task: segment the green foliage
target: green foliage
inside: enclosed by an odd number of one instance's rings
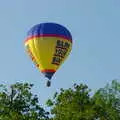
[[[50,108],[51,114],[51,118],[47,117],[49,116],[48,112],[44,112],[46,111],[39,105],[39,101],[37,95],[33,95],[31,91],[31,89],[33,86],[33,84],[24,83],[18,83],[11,85],[9,89],[5,85],[0,85],[0,120],[120,120],[120,83],[116,81],[118,80],[113,80],[111,84],[107,84],[104,88],[101,88],[98,90],[96,92],[92,97],[90,94],[91,90],[89,89],[87,85],[82,84],[78,85],[74,83],[73,88],[65,89],[61,88],[59,93],[56,92],[53,97],[53,99],[49,99],[46,103]]]
[[[115,80],[113,80],[111,84],[107,84],[104,88],[99,89],[95,94],[93,98],[95,99],[96,105],[98,109],[97,112],[99,118],[106,120],[120,120],[120,83]]]
[[[56,94],[53,99],[54,100],[50,100],[50,98],[47,103],[48,106],[52,107],[51,112],[54,116],[53,120],[92,120],[92,119],[94,116],[94,112],[95,112],[93,108],[94,107],[93,105],[94,103],[92,99],[91,99],[89,94],[90,90],[89,88],[88,90],[88,86],[82,84],[78,85],[75,84],[73,89],[70,88],[66,90],[62,89],[61,89],[59,94]]]
[[[26,84],[21,83],[17,83],[13,85],[11,85],[10,89],[7,89],[5,86],[1,85],[0,88],[1,88],[0,95],[0,120],[48,120],[48,116],[47,112],[45,112],[43,108],[39,105],[38,97],[37,96],[32,94],[31,91],[30,91],[33,85],[32,84],[24,83]]]
[[[87,85],[79,84],[81,85],[76,85],[76,84],[71,88],[64,90],[65,89],[61,89],[59,93],[55,93],[53,99],[49,99],[47,102],[47,104],[51,109],[51,114],[53,115],[52,120],[120,120],[120,83],[118,83],[115,79],[114,81],[113,79],[112,84],[108,84],[103,88],[99,89],[93,96],[90,96],[90,90]]]

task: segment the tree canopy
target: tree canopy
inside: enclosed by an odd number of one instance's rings
[[[111,84],[107,84],[104,88],[100,88],[94,95],[93,98],[95,101],[96,105],[98,108],[98,114],[97,116],[102,119],[105,120],[120,120],[120,83],[118,82],[116,81],[118,80],[113,80]]]
[[[0,86],[0,120],[120,120],[120,84],[117,80],[113,80],[112,82],[108,84],[107,83],[105,87],[99,89],[92,95],[91,96],[91,91],[87,85],[83,84],[74,84],[72,88],[65,89],[61,88],[60,91],[55,93],[53,97],[46,102],[47,106],[50,107],[50,114],[38,103],[40,102],[38,98],[38,97],[31,92],[31,88],[33,87],[33,84],[23,83],[17,83],[12,85],[8,88],[7,86],[1,85]]]
[[[92,97],[90,94],[90,90],[87,85],[82,84],[78,85],[74,84],[73,88],[66,89],[61,89],[59,93],[55,93],[53,99],[49,99],[47,102],[47,104],[50,108],[51,106],[51,114],[54,115],[52,119],[55,120],[120,120],[120,83],[116,82],[118,81],[113,80],[111,84],[107,84],[104,88],[100,88]]]
[[[26,83],[25,84],[21,83],[17,83],[15,84],[10,86],[10,88],[6,88],[6,86],[2,85],[0,87],[1,88],[0,95],[0,120],[46,120],[48,119],[48,115],[45,111],[39,104],[38,98],[37,95],[33,95],[30,91],[33,85],[34,84],[30,84]]]

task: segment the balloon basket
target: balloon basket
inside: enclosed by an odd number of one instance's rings
[[[49,79],[46,83],[46,86],[49,87],[51,86],[51,81]]]

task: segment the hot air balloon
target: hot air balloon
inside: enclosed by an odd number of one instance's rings
[[[28,32],[27,37],[25,40],[25,47],[27,52],[35,65],[48,79],[47,86],[49,87],[51,82],[50,81],[52,77],[54,74],[65,60],[68,56],[72,48],[72,37],[69,31],[63,26],[59,24],[53,23],[43,23],[33,26]]]

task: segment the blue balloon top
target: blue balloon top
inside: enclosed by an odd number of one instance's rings
[[[42,24],[38,24],[32,27],[28,32],[28,37],[39,36],[45,35],[43,36],[48,35],[53,36],[56,35],[54,36],[59,36],[72,40],[72,37],[70,33],[70,32],[67,30],[68,29],[63,26],[59,24],[53,23],[40,23]]]

